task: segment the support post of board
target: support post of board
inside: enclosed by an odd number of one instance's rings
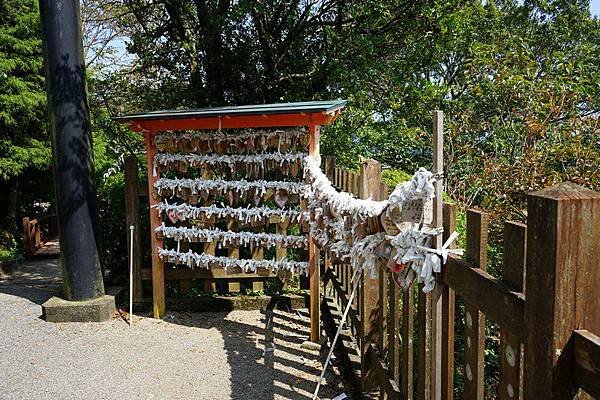
[[[312,235],[309,235],[309,246],[308,250],[309,254],[309,271],[310,293],[310,340],[313,342],[319,342],[321,330],[320,321],[320,252],[313,239]],[[309,153],[319,161],[320,153],[320,149],[319,145],[320,139],[320,127],[317,125],[309,125],[310,134]]]
[[[127,228],[133,226],[133,250],[134,248],[133,259],[133,291],[130,295],[136,303],[141,302],[143,294],[142,287],[141,268],[142,264],[141,241],[139,222],[140,217],[139,206],[138,179],[138,165],[137,160],[134,156],[130,156],[125,159],[124,171],[125,187],[125,192],[126,224]]]
[[[165,291],[164,264],[163,260],[159,257],[157,249],[164,247],[163,240],[156,236],[155,230],[161,223],[158,213],[151,207],[159,203],[159,199],[155,198],[154,184],[160,177],[160,171],[157,167],[156,175],[155,177],[153,165],[156,149],[152,143],[152,132],[145,131],[145,142],[147,158],[147,168],[150,214],[150,229],[152,256],[152,278],[153,300],[153,317],[159,319],[165,314]]]
[[[592,332],[600,332],[600,276],[596,267],[600,256],[600,193],[566,182],[550,188],[531,193],[528,197],[528,219],[527,234],[525,323],[527,327],[525,342],[524,389],[524,399],[556,399],[573,398],[572,359],[572,348],[569,344],[574,330],[586,329]]]

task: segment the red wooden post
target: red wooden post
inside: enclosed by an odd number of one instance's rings
[[[574,329],[585,329],[597,334],[600,330],[600,276],[597,265],[600,258],[600,193],[589,190],[571,183],[563,183],[554,187],[531,193],[528,197],[527,255],[525,321],[528,328],[525,343],[524,399],[562,399],[572,397],[572,367],[570,350],[566,347]]]
[[[320,267],[319,262],[320,256],[320,252],[311,235],[309,238],[309,271],[310,293],[310,311],[311,329],[310,340],[317,343],[320,339],[321,328],[320,327]],[[317,125],[309,125],[310,133],[309,154],[313,156],[318,160],[320,157],[320,127]]]

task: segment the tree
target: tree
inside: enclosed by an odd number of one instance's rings
[[[120,20],[130,39],[128,48],[138,59],[136,67],[130,74],[136,77],[136,82],[145,82],[143,91],[139,89],[134,93],[148,100],[145,104],[154,105],[158,102],[164,107],[199,106],[304,100],[322,97],[340,96],[339,77],[346,68],[367,69],[377,53],[382,54],[390,49],[384,45],[397,25],[418,15],[421,5],[417,2],[403,0],[350,2],[337,0],[315,1],[293,1],[275,0],[255,1],[245,0],[234,2],[227,0],[167,1],[132,0],[124,5]]]
[[[51,150],[46,125],[46,97],[44,85],[42,48],[37,0],[6,0],[0,3],[0,202],[7,207],[0,208],[0,230],[4,233],[1,245],[11,244],[16,227],[19,181],[23,174],[29,170],[48,170],[51,158]]]

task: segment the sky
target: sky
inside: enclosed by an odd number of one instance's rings
[[[591,14],[596,16],[600,17],[600,0],[591,0],[590,2],[590,6]]]

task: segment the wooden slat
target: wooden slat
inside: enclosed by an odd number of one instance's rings
[[[378,318],[379,330],[377,347],[382,354],[386,354],[386,352],[388,341],[386,336],[387,332],[388,319],[387,318],[388,306],[387,301],[388,277],[387,270],[383,268],[380,268],[378,276],[379,296],[380,301],[377,320]],[[380,390],[381,398],[384,398],[384,387],[380,384]],[[386,374],[386,380],[389,378]]]
[[[154,233],[156,228],[162,223],[156,212],[150,212],[150,223],[152,258],[152,276],[153,298],[153,312],[154,318],[161,318],[165,312],[165,295],[164,264],[158,255],[157,248],[164,248],[164,244],[162,239],[158,239],[157,235]],[[148,192],[152,194],[155,182],[160,178],[160,170],[158,167],[157,176],[153,176],[154,167],[153,163],[156,150],[152,143],[152,133],[147,131],[145,137],[147,165],[148,187]],[[158,204],[161,200],[151,195],[149,199],[150,210],[152,210],[152,206]]]
[[[149,193],[149,189],[148,186],[141,182],[138,184],[138,188],[137,192],[139,197],[148,197]]]
[[[524,322],[525,296],[521,293],[510,289],[500,280],[477,268],[473,268],[471,263],[451,255],[444,267],[442,277],[444,283],[454,289],[457,295],[461,296],[467,302],[474,304],[491,319],[515,333],[519,338],[523,339],[525,326]]]
[[[257,246],[252,249],[252,259],[258,261],[260,261],[264,259],[264,248],[261,246]],[[262,280],[258,280],[254,279],[252,282],[252,289],[255,293],[256,292],[264,290],[264,283]]]
[[[283,235],[287,234],[287,231],[290,224],[290,222],[289,218],[285,218],[278,223],[276,225],[276,233],[279,234]],[[287,256],[287,250],[284,246],[280,245],[277,245],[276,250],[276,260],[281,261],[281,260],[285,260]]]
[[[417,349],[417,399],[423,399],[427,400],[431,398],[431,371],[430,367],[431,357],[431,295],[422,292],[423,285],[417,285],[418,295],[418,303],[417,330],[419,339]]]
[[[180,295],[188,295],[191,293],[192,285],[192,279],[185,279],[179,281],[180,287]],[[183,252],[188,252],[190,248],[190,243],[184,240],[179,243],[180,251]],[[188,220],[179,222],[177,226],[190,228],[191,224],[189,218]]]
[[[226,272],[223,270],[212,270],[204,270],[205,274],[205,278],[203,280],[203,287],[205,292],[211,293],[216,291],[216,287],[215,274],[217,271]],[[216,252],[216,247],[217,243],[213,241],[209,243],[203,243],[203,253],[208,255],[215,256]],[[201,177],[206,180],[211,179],[213,175],[212,169],[208,168],[204,168],[202,171]],[[206,227],[210,227],[216,222],[216,218],[211,218],[205,222]],[[213,202],[213,198],[209,198],[205,203],[206,206],[210,206]],[[167,273],[168,276],[168,270]]]
[[[317,343],[320,339],[320,261],[320,250],[311,237],[309,240],[309,268],[310,290],[310,307],[311,331],[310,340]]]
[[[22,221],[23,232],[24,238],[24,248],[26,256],[30,256],[32,255],[34,250],[34,246],[32,244],[31,231],[30,224],[30,220],[28,217],[24,217]]]
[[[402,346],[401,375],[401,384],[402,398],[408,400],[413,400],[413,343],[414,321],[414,288],[412,284],[402,295],[402,324],[401,328]]]
[[[362,272],[362,283],[360,287],[360,312],[362,324],[361,360],[362,370],[362,380],[363,390],[368,391],[376,388],[376,384],[374,380],[374,371],[375,365],[373,365],[367,353],[371,344],[377,344],[379,336],[379,308],[381,304],[378,279],[372,279],[369,271]],[[362,160],[360,172],[360,198],[365,199],[371,197],[376,198],[379,194],[379,185],[381,173],[381,166],[376,160]]]
[[[442,287],[442,322],[441,377],[441,399],[446,400],[454,399],[454,368],[455,314],[455,291],[443,282],[437,281]],[[444,204],[443,211],[443,226],[444,232],[442,241],[446,241],[451,234],[456,230],[456,206],[448,204]],[[455,243],[452,243],[449,248],[455,248]]]
[[[201,268],[195,269],[181,268],[179,269],[167,269],[165,272],[165,279],[170,280],[208,279],[249,279],[257,277],[264,278],[270,278],[278,276],[269,270],[260,268],[256,273],[242,273],[240,268],[234,269],[230,272],[220,268],[207,269]],[[141,268],[141,274],[142,280],[150,280],[152,276],[150,268]]]
[[[390,277],[389,283],[390,287],[389,306],[389,318],[388,327],[389,347],[388,354],[389,368],[391,373],[391,377],[398,386],[400,386],[400,354],[399,333],[400,323],[399,325],[400,311],[400,295],[398,286],[395,283]]]
[[[573,382],[576,387],[584,389],[588,394],[597,399],[600,398],[600,337],[586,330],[576,330],[572,333],[573,353]]]
[[[328,179],[332,182],[334,181],[335,170],[336,166],[336,158],[333,156],[328,156],[324,158],[324,166],[325,170],[324,172]]]
[[[325,280],[331,283],[334,290],[340,298],[342,309],[346,308],[348,304],[348,292],[341,284],[333,273],[333,272],[330,268],[326,273]],[[358,316],[356,307],[352,305],[349,310],[348,317],[352,325],[356,329],[360,326],[360,321]]]
[[[514,399],[519,400],[523,398],[522,389],[522,353],[523,349],[519,338],[510,331],[501,326],[500,335],[500,379],[498,389],[498,395],[501,400],[507,400]],[[527,228],[524,224],[513,222],[507,222],[504,226],[503,240],[504,244],[503,257],[503,282],[514,290],[522,292],[524,287],[524,277],[526,250],[526,242]]]
[[[240,250],[239,246],[235,245],[228,245],[228,257],[232,259],[240,259]],[[227,284],[228,286],[228,291],[231,293],[239,293],[241,288],[239,280],[228,280]],[[228,225],[227,227],[229,231],[235,232],[239,231],[239,224],[234,220],[232,219],[228,221]]]
[[[573,368],[568,356],[567,346],[574,329],[585,329],[591,332],[600,332],[600,274],[597,269],[600,258],[600,193],[569,183],[563,183],[554,187],[529,194],[527,212],[528,217],[527,238],[526,286],[527,300],[525,308],[527,335],[525,340],[524,399],[563,399],[570,395]]]
[[[380,397],[381,399],[400,400],[402,395],[401,391],[396,382],[391,378],[392,374],[388,366],[383,359],[379,350],[375,346],[374,344],[370,344],[366,355],[369,357],[369,363],[373,365],[373,373],[375,380],[379,383],[381,392]]]
[[[485,315],[480,312],[478,307],[479,303],[472,303],[465,299],[464,356],[465,362],[463,378],[464,386],[464,400],[483,400],[484,392],[484,358],[485,336]],[[467,210],[467,238],[466,259],[483,272],[487,266],[487,242],[488,220],[487,214],[474,210]]]

